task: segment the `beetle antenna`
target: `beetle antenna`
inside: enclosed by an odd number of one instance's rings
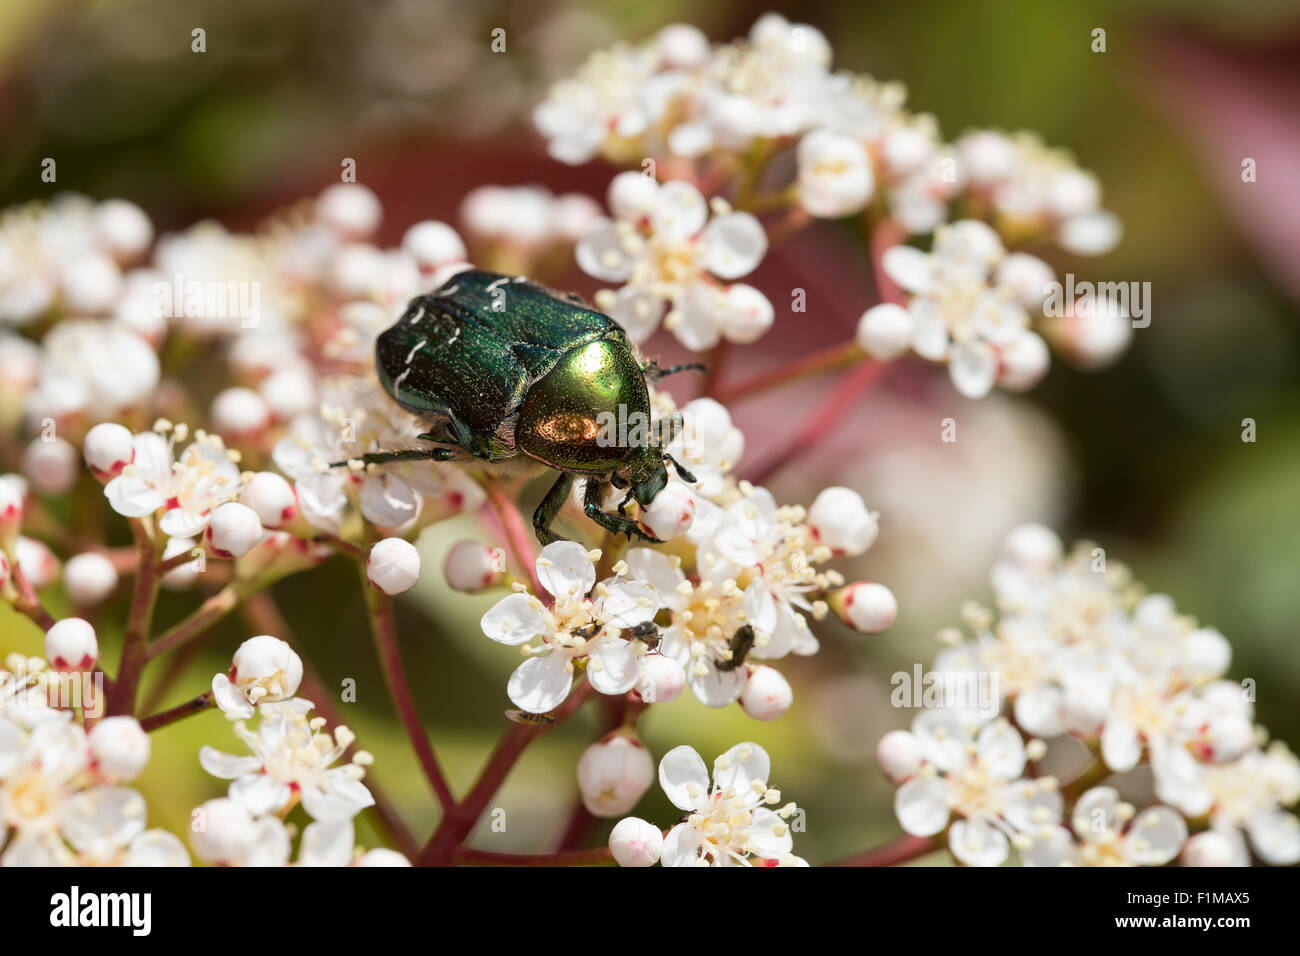
[[[684,371],[693,370],[707,373],[707,366],[700,363],[685,363],[664,368],[659,366],[654,360],[649,360],[643,367],[643,371],[646,377],[656,383],[663,378]]]
[[[672,456],[668,454],[664,454],[664,460],[672,464],[679,477],[684,481],[690,483],[696,483],[698,479]]]

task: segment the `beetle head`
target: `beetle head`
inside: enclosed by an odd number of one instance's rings
[[[629,485],[629,496],[637,501],[641,507],[646,507],[667,484],[668,476],[661,451],[653,446],[647,446],[633,458],[623,476]]]

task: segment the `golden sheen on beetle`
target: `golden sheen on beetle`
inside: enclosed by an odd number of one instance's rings
[[[653,541],[625,511],[629,501],[647,507],[667,483],[666,461],[688,482],[696,479],[662,450],[681,424],[677,418],[661,420],[656,428],[618,432],[619,440],[612,440],[605,422],[650,421],[648,380],[700,365],[686,365],[665,369],[638,360],[622,326],[575,295],[555,291],[526,279],[472,269],[454,276],[435,292],[414,298],[398,321],[377,338],[376,367],[385,392],[427,426],[419,437],[431,447],[373,452],[361,457],[366,464],[405,460],[433,460],[514,472],[548,468],[560,473],[532,517],[535,533],[544,544],[560,538],[551,528],[577,477],[585,478],[584,514],[607,531]],[[604,509],[605,492],[610,485],[627,492],[614,514]]]

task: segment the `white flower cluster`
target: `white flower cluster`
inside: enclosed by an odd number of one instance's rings
[[[67,696],[67,684],[40,659],[11,655],[0,670],[0,844],[5,844],[0,866],[189,866],[189,856],[179,839],[160,829],[146,829],[147,809],[142,795],[129,785],[143,773],[151,753],[149,737],[134,717],[101,718],[88,733],[68,710],[56,706]]]
[[[1167,595],[1143,594],[1126,570],[1089,543],[1067,554],[1055,534],[1039,525],[1013,529],[992,575],[997,611],[970,604],[964,611],[974,639],[946,632],[952,645],[935,659],[936,694],[907,731],[893,731],[882,739],[877,755],[886,774],[899,784],[895,809],[906,832],[928,837],[946,831],[953,854],[965,864],[997,865],[1015,848],[1025,864],[1164,864],[1183,851],[1185,862],[1249,863],[1246,839],[1260,860],[1278,865],[1300,862],[1300,821],[1285,809],[1300,799],[1300,762],[1278,742],[1265,748],[1266,733],[1254,725],[1252,699],[1244,686],[1225,679],[1232,652],[1222,635],[1178,613]],[[1028,761],[1042,760],[1051,742],[1071,737],[1088,743],[1100,778],[1146,765],[1161,805],[1137,813],[1108,785],[1077,794],[1070,827],[1062,823],[1063,789],[1051,776],[1025,776]],[[981,682],[997,691],[991,707],[976,706],[975,689]],[[1188,840],[1189,821],[1205,830]]]
[[[933,237],[929,254],[910,246],[896,247],[885,271],[913,297],[908,307],[881,305],[863,315],[857,342],[871,356],[890,361],[909,349],[927,359],[949,363],[955,387],[967,397],[982,397],[996,384],[1016,391],[1031,388],[1047,373],[1047,344],[1030,326],[1040,325],[1053,272],[1042,259],[1004,246],[1053,240],[1075,255],[1097,255],[1109,251],[1121,238],[1118,219],[1101,208],[1098,181],[1063,152],[1047,148],[1033,135],[974,130],[945,145],[933,117],[908,113],[902,86],[830,69],[831,45],[817,29],[769,13],[757,20],[745,41],[713,46],[693,27],[672,24],[643,45],[598,52],[573,78],[557,83],[534,117],[555,158],[581,163],[598,154],[629,165],[656,156],[675,172],[685,162],[726,161],[748,169],[755,182],[732,198],[740,212],[716,196],[710,205],[695,184],[679,177],[659,185],[652,169],[620,174],[610,185],[607,204],[614,218],[597,220],[577,245],[578,262],[588,274],[622,287],[603,291],[597,302],[641,341],[662,323],[690,349],[707,350],[722,340],[752,343],[773,325],[774,307],[758,289],[732,281],[753,272],[768,248],[766,231],[747,208],[771,158],[788,147],[793,150],[794,181],[775,207],[794,202],[810,217],[835,218],[858,214],[879,198],[885,213],[908,235]],[[1130,322],[1118,309],[1071,308],[1064,320],[1051,324],[1053,343],[1078,364],[1095,368],[1115,359],[1128,345]],[[967,218],[945,227],[953,209]]]
[[[850,488],[827,488],[809,508],[778,506],[768,490],[735,480],[729,471],[743,451],[743,438],[720,403],[701,398],[682,408],[684,429],[671,446],[699,480],[694,488],[675,477],[646,512],[637,513],[643,528],[672,548],[632,547],[598,584],[596,566],[602,555],[572,542],[556,542],[541,550],[536,571],[546,596],[520,591],[501,600],[482,619],[484,633],[497,642],[521,647],[528,658],[515,672],[507,688],[514,704],[531,714],[551,711],[568,696],[576,670],[582,668],[594,689],[607,695],[635,691],[648,703],[671,703],[687,685],[706,706],[721,707],[737,702],[753,717],[767,721],[782,716],[794,699],[788,682],[766,662],[819,650],[807,619],[822,620],[832,608],[857,630],[873,634],[891,625],[897,610],[891,593],[882,585],[866,582],[846,586],[838,572],[818,567],[837,555],[860,556],[876,541],[877,517]],[[670,413],[667,396],[658,395],[658,404]],[[672,504],[667,514],[660,499]]]
[[[628,816],[613,827],[608,844],[615,859],[621,866],[644,867],[658,862],[665,867],[704,866],[806,866],[804,859],[794,855],[791,819],[801,812],[794,803],[781,804],[781,792],[769,786],[770,759],[763,747],[749,742],[736,745],[714,760],[712,784],[703,759],[691,746],[678,746],[665,755],[659,764],[658,779],[667,798],[685,814],[683,820],[664,833],[643,819]]]

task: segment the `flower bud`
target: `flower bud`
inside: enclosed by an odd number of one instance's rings
[[[1255,729],[1251,720],[1238,713],[1228,713],[1214,716],[1200,727],[1194,737],[1195,753],[1200,759],[1215,763],[1227,763],[1238,759],[1254,745]]]
[[[134,459],[134,445],[132,432],[120,424],[105,422],[96,425],[89,430],[83,442],[83,457],[92,472],[102,483],[120,475],[123,468]]]
[[[893,303],[883,303],[867,310],[860,318],[856,335],[857,344],[869,355],[881,361],[889,361],[904,353],[910,346],[913,334],[913,320],[909,311],[901,306]]]
[[[309,413],[317,406],[316,384],[304,368],[290,367],[275,371],[264,379],[259,386],[259,392],[269,411],[277,421],[290,421],[297,415]]]
[[[743,710],[752,718],[763,721],[775,720],[785,714],[793,702],[793,691],[787,679],[777,670],[764,664],[753,668],[741,694],[740,701]]]
[[[382,206],[373,192],[365,186],[355,183],[336,183],[323,190],[317,200],[316,212],[319,219],[344,237],[358,238],[370,235],[378,226],[382,217]]]
[[[444,564],[444,574],[450,588],[467,593],[475,593],[497,585],[506,569],[506,556],[501,548],[489,548],[477,541],[465,540],[454,545],[447,554]]]
[[[1216,630],[1208,628],[1200,628],[1189,633],[1183,640],[1183,666],[1190,675],[1196,678],[1217,678],[1226,673],[1231,661],[1231,646],[1223,635]]]
[[[91,251],[74,255],[65,262],[60,274],[60,280],[67,310],[73,314],[92,315],[102,315],[111,311],[124,287],[120,269],[114,260],[98,252]]]
[[[274,530],[281,529],[295,517],[298,511],[295,491],[285,478],[273,472],[258,472],[246,481],[239,500],[255,512],[263,528]]]
[[[696,509],[695,492],[683,482],[670,481],[641,512],[638,519],[639,526],[653,537],[666,541],[684,534],[693,523]]]
[[[895,784],[901,783],[918,772],[924,762],[923,751],[919,740],[910,732],[902,730],[894,730],[884,735],[878,743],[876,751],[876,759],[886,777]]]
[[[69,491],[75,483],[79,469],[79,457],[75,447],[62,438],[56,437],[49,441],[38,439],[29,443],[22,453],[20,465],[22,472],[39,492],[48,495],[62,495]]]
[[[1027,391],[1039,383],[1047,373],[1050,365],[1050,354],[1046,342],[1035,333],[1026,331],[999,349],[999,365],[996,379],[1000,386],[1011,391]]]
[[[1180,858],[1181,865],[1191,867],[1223,867],[1248,865],[1249,860],[1240,846],[1239,840],[1224,833],[1212,830],[1192,835],[1182,850]]]
[[[252,549],[261,540],[263,529],[257,514],[252,508],[237,502],[225,502],[212,512],[205,534],[208,544],[215,555],[225,558],[240,557]]]
[[[191,822],[191,843],[197,855],[206,862],[217,865],[240,865],[258,838],[259,830],[250,814],[244,807],[227,797],[207,801],[193,812]]]
[[[877,513],[868,510],[860,496],[853,490],[842,487],[831,487],[823,490],[814,501],[808,512],[807,523],[815,538],[830,548],[834,554],[854,556],[863,554],[875,542],[878,532]]]
[[[1040,524],[1025,524],[1012,529],[1008,534],[1003,545],[1003,557],[1022,571],[1040,574],[1049,573],[1060,564],[1063,553],[1063,546],[1059,537],[1050,529]]]
[[[19,567],[33,588],[38,590],[47,586],[57,579],[60,569],[60,563],[50,548],[40,541],[20,535],[15,542],[13,554]]]
[[[0,552],[12,553],[16,544],[24,513],[24,502],[26,482],[16,476],[4,475],[0,477]]]
[[[662,852],[663,836],[660,830],[643,819],[635,817],[629,817],[619,821],[613,828],[609,838],[609,847],[615,860],[622,867],[649,867],[658,861]]]
[[[685,669],[678,661],[665,655],[656,653],[642,655],[640,676],[635,689],[640,698],[647,703],[669,703],[677,699],[684,690],[686,679]]]
[[[386,594],[393,595],[407,591],[417,583],[420,572],[420,558],[417,549],[409,542],[400,538],[386,538],[375,544],[370,551],[367,561],[367,572],[370,583]]]
[[[427,220],[416,223],[407,230],[400,246],[411,256],[421,269],[433,270],[449,263],[467,260],[467,249],[460,237],[452,227],[441,221]]]
[[[270,420],[270,411],[264,399],[257,392],[245,387],[233,387],[222,390],[214,399],[210,408],[210,418],[214,430],[229,439],[245,439],[256,436],[265,430]]]
[[[213,678],[212,689],[216,703],[229,717],[247,719],[252,716],[254,705],[264,702],[289,699],[298,691],[303,675],[302,659],[285,641],[268,635],[260,635],[244,641],[234,654],[229,675],[219,673]]]
[[[861,581],[842,588],[830,595],[829,602],[832,608],[843,621],[861,633],[873,634],[885,630],[893,624],[897,614],[897,602],[891,591],[883,585],[873,582]]]
[[[96,605],[109,596],[117,586],[119,578],[116,568],[108,557],[98,552],[84,552],[69,559],[64,566],[64,587],[73,604],[79,608]]]
[[[615,732],[588,747],[581,756],[577,765],[577,779],[583,803],[587,810],[597,817],[615,817],[630,810],[646,792],[655,778],[655,769],[652,758],[642,743],[631,733]]]
[[[85,620],[73,617],[60,620],[50,627],[45,636],[45,658],[58,671],[87,671],[92,669],[98,656],[98,644],[94,628]]]
[[[765,295],[757,289],[744,283],[734,283],[723,292],[720,300],[722,326],[727,340],[740,344],[750,344],[762,337],[774,323],[774,308]]]
[[[95,761],[95,770],[102,780],[112,784],[125,784],[136,780],[144,770],[150,758],[151,748],[149,735],[145,732],[136,718],[128,716],[118,716],[101,719],[88,734],[88,742]]]
[[[626,171],[616,175],[610,182],[607,192],[607,201],[610,209],[618,218],[635,223],[644,217],[649,216],[654,206],[659,189],[657,182],[652,178],[636,171]]]
[[[100,246],[108,251],[120,262],[126,262],[140,257],[148,248],[153,238],[153,226],[148,216],[138,205],[122,199],[109,199],[97,204],[94,215],[94,229]]]

